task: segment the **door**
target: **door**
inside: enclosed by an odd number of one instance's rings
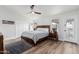
[[[65,41],[73,42],[77,41],[75,39],[75,23],[74,19],[70,19],[66,21],[65,26],[65,31],[64,29],[65,35]]]

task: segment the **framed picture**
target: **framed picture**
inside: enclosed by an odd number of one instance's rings
[[[15,24],[15,22],[14,21],[2,20],[2,24]]]

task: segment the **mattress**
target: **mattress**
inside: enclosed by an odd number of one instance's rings
[[[46,31],[38,30],[34,30],[36,31],[27,31],[23,32],[21,36],[29,38],[33,40],[35,44],[39,39],[49,36],[47,35],[50,34]]]

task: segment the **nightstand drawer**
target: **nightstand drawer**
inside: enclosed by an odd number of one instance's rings
[[[58,40],[58,36],[57,32],[53,33],[50,33],[49,36],[52,40],[53,39]]]

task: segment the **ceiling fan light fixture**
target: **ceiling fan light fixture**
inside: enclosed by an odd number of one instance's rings
[[[31,12],[29,12],[29,13],[41,15],[41,12],[34,11],[34,9],[35,5],[32,5],[30,6]]]
[[[34,14],[33,10],[32,13],[33,14]]]

